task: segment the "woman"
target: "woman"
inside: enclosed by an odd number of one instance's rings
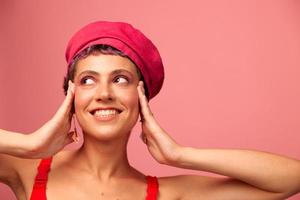
[[[68,45],[66,52],[66,57],[68,64],[68,70],[64,85],[66,98],[52,119],[36,131],[29,135],[0,130],[0,180],[12,188],[18,199],[44,200],[78,199],[116,199],[123,200],[143,199],[152,200],[156,199],[165,200],[179,199],[184,200],[212,199],[229,200],[237,199],[250,200],[271,200],[284,199],[300,191],[300,161],[268,153],[247,150],[199,149],[182,146],[174,141],[160,126],[151,112],[148,101],[158,93],[163,83],[164,74],[162,62],[156,47],[140,31],[125,23],[107,22],[95,22],[84,27],[73,36]],[[226,176],[225,178],[218,178],[190,175],[185,175],[166,177],[158,177],[146,176],[132,167],[128,162],[126,150],[127,143],[131,130],[138,120],[141,114],[142,139],[152,156],[161,164],[184,168],[211,172]],[[60,151],[66,145],[79,140],[76,130],[69,132],[74,113],[82,129],[84,143],[79,149],[70,151]]]

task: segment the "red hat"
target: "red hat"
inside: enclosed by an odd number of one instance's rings
[[[134,62],[141,72],[144,78],[146,87],[148,92],[148,98],[150,99],[157,95],[161,88],[164,80],[164,70],[162,61],[159,52],[155,46],[145,35],[128,23],[120,22],[111,22],[99,21],[87,25],[82,28],[76,33],[72,37],[69,42],[65,53],[66,59],[69,66],[76,55],[89,46],[97,44],[103,44],[111,46],[121,51],[126,55]]]

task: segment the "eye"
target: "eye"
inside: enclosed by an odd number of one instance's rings
[[[89,85],[94,83],[94,81],[92,77],[88,76],[87,76],[83,78],[82,78],[80,82],[81,84],[85,85]]]
[[[129,81],[127,77],[121,76],[119,76],[115,78],[114,82],[119,83],[128,83]]]

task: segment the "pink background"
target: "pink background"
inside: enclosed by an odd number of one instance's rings
[[[180,143],[184,145],[198,147],[247,148],[268,151],[300,159],[300,128],[299,124],[300,110],[300,62],[299,58],[300,48],[300,1],[294,0],[214,0],[210,1],[196,0],[177,1],[172,0],[156,1],[127,0],[111,1],[87,0],[44,1],[34,0],[28,1],[0,0],[0,57],[1,61],[0,76],[0,128],[29,133],[38,128],[52,116],[64,98],[61,86],[65,71],[64,50],[69,37],[79,28],[87,23],[97,20],[126,21],[131,23],[151,38],[160,51],[165,65],[166,77],[162,91],[151,103],[153,111],[163,127]],[[160,165],[154,161],[138,137],[140,130],[138,126],[133,132],[129,144],[129,157],[134,166],[145,173],[159,176],[190,173],[201,174],[201,172],[191,171]],[[15,199],[7,186],[0,185],[0,199]],[[290,200],[300,199],[299,194]]]

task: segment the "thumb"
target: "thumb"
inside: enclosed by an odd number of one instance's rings
[[[55,114],[54,118],[59,119],[66,118],[70,118],[72,115],[71,111],[73,104],[74,97],[75,85],[71,82],[73,81],[69,80],[68,85],[68,89],[67,94],[63,102]]]

